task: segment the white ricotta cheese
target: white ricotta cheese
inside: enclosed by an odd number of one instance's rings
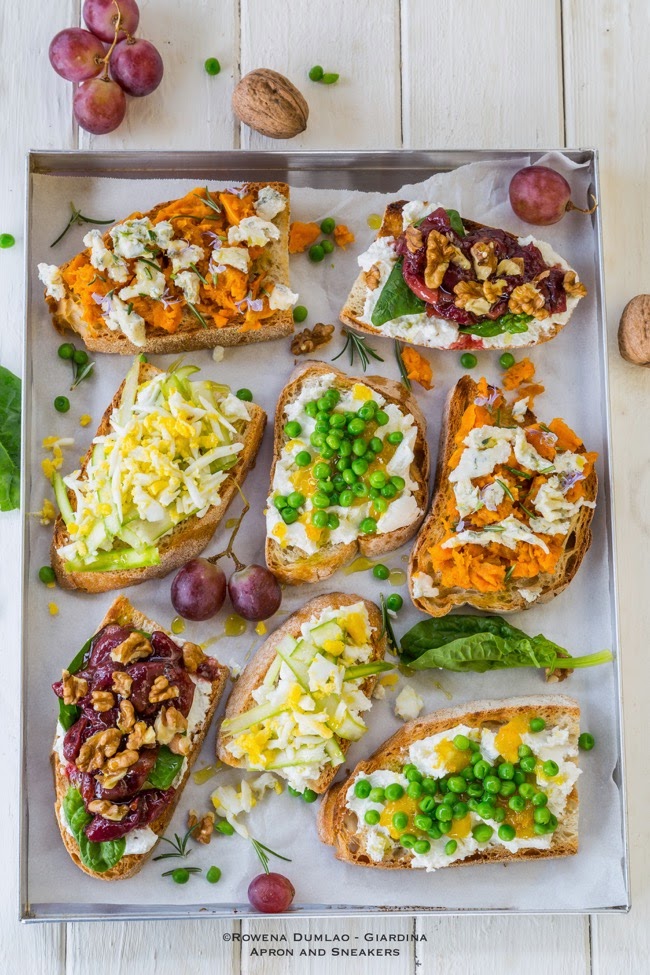
[[[432,577],[424,572],[415,572],[412,577],[412,589],[414,598],[435,598],[439,593],[439,589],[434,586]]]

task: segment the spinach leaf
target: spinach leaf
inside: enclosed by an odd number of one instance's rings
[[[608,662],[613,659],[610,650],[579,657],[571,657],[563,648],[541,635],[530,637],[498,616],[488,617],[458,615],[427,620],[415,625],[401,640],[401,656],[408,666],[416,670],[439,668],[459,672],[473,672],[482,673],[491,670],[525,667],[574,669]]]
[[[81,860],[85,866],[97,873],[104,873],[113,867],[124,855],[126,841],[124,837],[114,840],[97,843],[89,840],[84,831],[93,818],[86,810],[80,793],[75,787],[70,787],[63,799],[62,804],[65,817],[79,846]]]
[[[528,331],[528,324],[532,320],[532,316],[524,314],[515,315],[511,313],[507,313],[496,320],[484,319],[476,323],[459,327],[459,332],[466,334],[474,334],[484,337],[490,337],[506,333],[522,333]]]
[[[419,298],[411,290],[404,279],[402,271],[402,262],[400,258],[395,264],[382,290],[371,316],[371,321],[374,326],[379,327],[396,318],[406,315],[423,313],[426,304]]]
[[[76,722],[80,715],[81,710],[77,705],[69,704],[65,704],[61,698],[59,698],[59,722],[66,731]],[[91,646],[93,638],[90,638],[84,645],[67,668],[70,674],[76,674],[82,667],[88,652]]]
[[[0,510],[9,511],[18,508],[20,503],[20,448],[21,426],[21,380],[4,367],[0,366]]]
[[[465,236],[465,231],[459,212],[454,209],[447,209],[446,212],[450,220],[450,227],[455,231],[458,236],[463,237]]]
[[[148,776],[148,782],[155,788],[164,790],[169,788],[180,769],[184,760],[183,756],[175,754],[165,745],[161,745],[155,764]]]

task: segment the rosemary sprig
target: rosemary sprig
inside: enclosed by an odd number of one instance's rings
[[[85,224],[106,225],[111,224],[115,222],[114,218],[106,220],[98,219],[86,216],[76,207],[73,201],[70,200],[71,216],[67,224],[62,232],[50,245],[51,248],[61,241],[71,227],[76,224],[79,225]]]
[[[346,341],[344,346],[340,353],[330,361],[336,361],[348,350],[350,365],[354,365],[355,355],[359,357],[363,371],[365,372],[370,361],[371,357],[378,361],[383,362],[383,358],[379,356],[373,348],[368,345],[362,337],[351,331],[345,328],[341,330],[346,337]]]
[[[382,616],[382,635],[386,636],[390,651],[395,655],[399,655],[399,649],[386,603],[384,595],[380,593],[380,600]]]
[[[146,258],[142,256],[140,256],[136,259],[140,262],[150,267],[159,272],[162,270],[159,264]]]
[[[407,370],[402,357],[402,345],[396,338],[394,341],[394,348],[395,356],[399,369],[401,377],[401,381],[406,388],[409,392],[412,388],[411,380],[408,375]]]
[[[167,843],[173,848],[173,852],[161,854],[153,858],[154,861],[177,857],[186,858],[191,851],[191,847],[188,851],[187,846],[191,834],[201,825],[198,821],[197,823],[190,827],[182,838],[178,834],[174,834],[174,839],[173,841],[165,837],[161,837],[161,842]]]
[[[181,214],[173,214],[175,215],[170,215],[168,219],[172,220],[175,219],[192,219],[200,221],[211,220],[217,220],[221,219],[220,217],[209,215]],[[203,200],[202,196],[198,198]]]
[[[524,505],[523,503],[519,502],[519,505],[524,512],[528,517],[532,519],[534,516]]]
[[[534,476],[529,475],[522,471],[518,469],[506,466],[506,469],[515,475],[521,478],[530,480]]]
[[[508,487],[507,484],[499,479],[496,479],[496,483],[497,483],[502,487],[504,491],[513,502],[516,503],[516,499]]]
[[[191,263],[190,262],[189,266],[197,275],[203,283],[207,285],[208,283],[205,278],[198,269],[195,264]]]
[[[251,837],[252,844],[262,864],[264,871],[268,874],[269,855],[276,857],[287,862],[291,862],[291,859],[284,856],[270,849],[255,839]]]
[[[202,872],[201,868],[195,867],[186,867],[180,869],[184,870],[188,874],[197,874]],[[162,877],[172,876],[176,872],[176,868],[166,871],[161,874]],[[161,859],[159,858],[153,858],[156,859]]]
[[[203,328],[208,328],[208,325],[204,318],[197,308],[191,302],[187,301],[187,306],[201,324]]]
[[[206,204],[217,213],[221,215],[222,211],[221,207],[213,200],[206,185],[205,190],[205,197],[202,197],[198,194],[192,194]]]

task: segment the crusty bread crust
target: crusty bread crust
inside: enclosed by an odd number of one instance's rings
[[[322,581],[353,560],[359,551],[363,556],[373,558],[398,548],[415,535],[423,520],[429,496],[429,451],[426,436],[426,420],[414,396],[399,383],[379,376],[350,377],[331,365],[316,361],[307,361],[293,371],[279,398],[275,413],[274,451],[270,477],[270,494],[272,489],[276,465],[285,441],[283,416],[286,405],[299,393],[304,380],[333,373],[336,387],[348,388],[358,382],[366,385],[400,408],[403,413],[410,413],[414,419],[418,430],[410,473],[417,486],[415,496],[421,515],[415,521],[392,532],[359,537],[356,541],[325,546],[311,557],[290,546],[283,550],[276,539],[267,536],[265,552],[267,565],[280,581],[294,585]]]
[[[201,519],[194,515],[179,524],[159,542],[160,564],[135,569],[99,572],[67,572],[57,549],[72,541],[61,515],[56,518],[51,546],[51,563],[60,586],[65,589],[77,589],[87,592],[103,592],[122,588],[164,576],[198,555],[209,543],[232,501],[255,463],[266,423],[266,414],[257,404],[247,403],[250,419],[243,436],[244,448],[237,463],[228,473],[221,485],[218,504],[212,505]],[[106,435],[110,430],[110,417],[121,401],[123,382],[104,414],[95,435]],[[140,367],[140,383],[150,379],[162,371],[151,364],[143,362]],[[92,444],[84,458],[81,468],[84,477],[92,452]],[[71,504],[75,505],[74,494],[69,492]]]
[[[499,613],[521,611],[551,600],[562,592],[573,579],[592,541],[591,523],[594,509],[582,506],[573,518],[570,529],[565,538],[564,549],[553,574],[544,573],[525,583],[520,580],[511,581],[503,591],[492,593],[482,593],[472,590],[446,588],[440,585],[439,574],[431,571],[427,551],[443,539],[443,516],[452,487],[448,478],[448,464],[455,447],[454,439],[466,409],[478,394],[476,382],[465,374],[459,381],[449,395],[441,429],[440,440],[432,505],[411,553],[408,572],[410,594],[414,605],[419,609],[433,616],[443,616],[456,606],[467,604],[481,610]],[[425,572],[430,575],[439,591],[436,597],[415,596],[413,575],[417,572]],[[592,471],[583,483],[587,500],[596,501],[598,483],[596,471]],[[518,587],[541,586],[541,592],[533,603],[529,603],[518,591]],[[527,424],[535,421],[535,415],[529,410],[525,417]]]
[[[368,291],[364,271],[360,271],[354,283],[339,316],[342,323],[359,331],[376,336],[382,336],[382,327],[374,327],[361,320]],[[408,201],[400,200],[388,204],[376,238],[391,236],[397,238],[403,231],[402,208]],[[533,340],[526,343],[519,343],[517,348],[525,348],[538,345],[551,340],[566,326],[555,322],[553,326]],[[414,342],[406,334],[399,339],[421,347],[452,350],[460,347],[456,342],[451,346],[437,344],[433,341],[427,344]],[[478,349],[484,348],[480,336],[467,336],[461,333],[459,339],[463,340],[462,347]],[[462,218],[464,226],[469,230],[484,228],[489,230],[496,229],[480,223]],[[436,320],[441,320],[436,316],[431,316]]]
[[[220,346],[231,346],[279,339],[292,333],[294,329],[292,310],[276,311],[256,330],[242,331],[243,313],[225,327],[210,326],[205,329],[189,309],[185,309],[177,332],[171,333],[147,324],[147,339],[143,346],[135,346],[122,331],[112,331],[107,327],[91,332],[84,321],[78,306],[71,295],[67,294],[63,299],[57,300],[49,296],[45,297],[55,328],[62,334],[69,330],[78,334],[90,351],[131,355],[142,353],[153,354],[170,354]],[[289,205],[272,220],[281,231],[280,240],[269,242],[264,254],[258,261],[277,283],[289,285],[289,267],[288,244],[290,210]],[[276,189],[289,199],[289,186],[284,183],[251,183],[244,184],[252,192],[267,186]],[[170,205],[169,201],[157,205],[143,215],[153,220],[159,211]],[[110,243],[109,230],[104,235],[104,243]],[[61,266],[65,269],[70,262]]]
[[[114,867],[104,873],[96,873],[85,866],[80,859],[78,844],[63,824],[62,801],[69,787],[69,781],[57,754],[53,751],[51,757],[54,775],[56,797],[54,806],[55,816],[63,842],[74,863],[89,876],[106,881],[126,879],[139,871],[155,850],[156,844],[145,855],[126,854]],[[171,820],[217,707],[229,676],[228,667],[219,665],[219,675],[212,683],[210,707],[200,728],[194,733],[192,746],[187,758],[187,768],[178,787],[173,801],[158,818],[151,823],[150,827],[159,837],[163,835]],[[130,625],[148,632],[161,631],[174,638],[168,631],[136,610],[125,596],[117,596],[96,631],[111,623]]]
[[[352,605],[362,601],[367,609],[372,632],[371,640],[372,652],[370,660],[383,660],[388,647],[382,624],[381,612],[374,603],[354,594],[334,592],[311,599],[299,610],[290,616],[278,629],[273,632],[259,649],[235,683],[228,700],[224,717],[231,719],[257,705],[252,695],[253,691],[262,684],[268,670],[276,657],[276,646],[287,634],[296,638],[300,635],[302,624],[319,616],[324,610]],[[217,756],[224,763],[234,767],[247,767],[244,762],[233,757],[227,747],[231,737],[220,727],[217,739]],[[308,783],[308,787],[319,793],[326,791],[339,769],[328,765],[323,770],[318,778]],[[377,680],[377,675],[371,675],[362,682],[361,689],[366,696],[371,697]],[[336,742],[345,754],[352,743],[335,735]]]
[[[346,792],[359,772],[369,774],[379,769],[400,770],[408,759],[408,749],[412,743],[464,723],[471,727],[505,723],[519,714],[533,711],[536,715],[544,718],[549,726],[564,724],[569,728],[569,740],[576,748],[579,731],[580,710],[577,700],[563,695],[546,695],[497,700],[476,701],[440,710],[407,723],[385,742],[366,760],[359,763],[347,779],[331,788],[321,803],[318,816],[318,833],[323,843],[333,846],[338,859],[361,866],[388,869],[410,869],[411,857],[407,851],[397,848],[391,856],[380,862],[371,860],[359,839],[357,817],[346,808]],[[463,860],[452,862],[449,866],[467,866],[481,863],[562,857],[575,854],[578,850],[578,793],[575,785],[568,797],[565,812],[548,849],[525,849],[513,854],[504,847],[486,848]]]

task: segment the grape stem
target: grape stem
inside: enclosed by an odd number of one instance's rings
[[[121,29],[122,13],[117,0],[112,0],[117,10],[117,18],[115,24],[115,32],[112,44],[111,45],[103,60],[104,66],[104,70],[101,81],[109,81],[109,64],[110,58],[117,43],[119,34]]]
[[[592,207],[588,209],[578,207],[570,200],[566,205],[566,212],[572,211],[576,211],[588,215],[590,215],[594,213],[598,206],[598,202],[597,199],[593,193],[590,193],[589,195],[593,201]]]
[[[236,570],[242,570],[246,566],[241,562],[233,551],[233,547],[235,539],[245,516],[250,509],[250,505],[242,493],[242,498],[244,502],[244,506],[240,515],[232,531],[229,542],[225,550],[207,559],[210,563],[215,564],[223,557],[228,557],[232,559],[235,564]]]

